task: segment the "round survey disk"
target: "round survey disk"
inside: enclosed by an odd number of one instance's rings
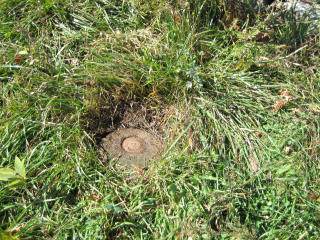
[[[126,166],[130,166],[147,167],[151,160],[157,160],[161,155],[161,144],[159,140],[151,134],[143,130],[132,128],[122,128],[124,129],[119,129],[111,133],[102,139],[101,146],[103,149],[107,160],[112,161],[116,161],[120,164]]]

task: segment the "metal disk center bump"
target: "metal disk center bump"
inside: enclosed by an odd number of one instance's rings
[[[126,152],[131,153],[141,153],[145,151],[146,145],[145,141],[141,138],[136,136],[132,136],[124,139],[122,143],[122,147]]]

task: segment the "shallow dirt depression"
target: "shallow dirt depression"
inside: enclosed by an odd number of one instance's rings
[[[103,162],[104,164],[113,163],[121,167],[147,167],[153,162],[160,159],[162,154],[164,134],[163,127],[166,116],[166,111],[154,109],[140,103],[131,101],[130,104],[125,102],[119,103],[113,107],[103,107],[99,108],[95,115],[90,116],[90,125],[88,125],[88,130],[91,134],[92,138],[96,140],[96,144],[98,149],[99,157]]]

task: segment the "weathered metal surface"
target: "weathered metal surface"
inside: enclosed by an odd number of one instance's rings
[[[119,129],[111,133],[102,139],[101,145],[103,152],[103,158],[108,161],[114,161],[119,164],[123,166],[134,167],[147,167],[151,162],[160,158],[161,156],[162,145],[159,140],[149,133],[143,130],[132,128],[126,128],[124,129]]]

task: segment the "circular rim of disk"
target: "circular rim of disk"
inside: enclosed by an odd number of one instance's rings
[[[150,164],[150,160],[156,160],[161,157],[161,152],[162,148],[161,143],[156,137],[149,133],[144,130],[132,128],[123,128],[115,131],[107,135],[106,137],[102,139],[101,146],[105,153],[106,151],[106,156],[107,160],[114,161],[123,166],[138,167],[146,167]]]

